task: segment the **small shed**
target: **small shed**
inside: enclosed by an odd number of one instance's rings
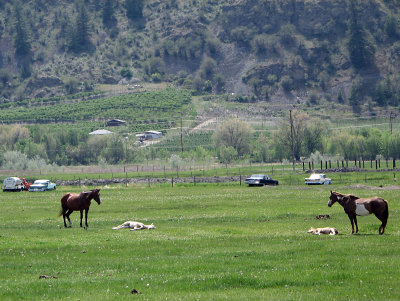
[[[156,131],[147,131],[144,133],[147,140],[150,139],[158,139],[163,137],[162,132]]]
[[[103,129],[99,129],[101,130],[97,130],[89,133],[89,135],[108,135],[113,134],[113,132]]]
[[[107,126],[121,126],[126,125],[126,121],[121,120],[117,119],[111,119],[113,120],[108,120],[107,122]]]

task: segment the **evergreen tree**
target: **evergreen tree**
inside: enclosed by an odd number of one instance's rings
[[[133,20],[134,19],[143,17],[143,14],[144,0],[125,0],[126,13],[128,18]]]
[[[347,46],[349,52],[350,60],[354,67],[358,69],[369,65],[373,62],[374,50],[372,46],[367,39],[365,31],[363,27],[360,23],[358,13],[358,8],[355,1],[350,1],[349,4],[350,19],[349,24],[349,38]]]
[[[77,52],[82,51],[86,49],[89,43],[89,35],[90,37],[89,29],[89,16],[87,12],[86,8],[84,4],[80,4],[77,8],[77,13],[75,17],[75,21],[67,27],[66,32],[66,44],[68,49],[72,51]]]
[[[14,45],[16,52],[17,55],[25,55],[29,54],[31,50],[31,46],[28,33],[25,22],[24,21],[24,17],[22,14],[22,8],[19,2],[16,2],[14,9],[14,32],[15,30],[14,37]]]
[[[344,100],[342,88],[340,88],[338,92],[337,99],[338,102],[340,103],[344,103]]]
[[[114,13],[114,9],[113,0],[104,0],[102,11],[102,16],[103,24],[106,25],[110,24],[115,20]]]
[[[384,26],[384,31],[388,38],[396,38],[398,35],[398,23],[395,17],[391,14],[387,16]]]
[[[349,103],[352,107],[354,112],[357,113],[359,113],[361,109],[360,106],[360,92],[359,85],[355,84],[353,84],[351,88],[350,96],[349,99]]]
[[[77,44],[79,45],[81,49],[85,48],[89,41],[89,18],[85,5],[84,6],[83,4],[78,6],[78,12],[75,25],[76,35]]]

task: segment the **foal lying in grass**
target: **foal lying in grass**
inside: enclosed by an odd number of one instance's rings
[[[335,228],[328,227],[324,228],[315,228],[311,227],[310,230],[307,231],[307,233],[310,233],[318,235],[325,234],[334,235],[338,234],[338,230]]]
[[[153,223],[149,225],[146,225],[140,222],[132,221],[128,221],[116,227],[111,228],[115,230],[117,229],[128,228],[130,229],[130,231],[136,230],[147,229],[154,229],[155,227],[153,224]]]

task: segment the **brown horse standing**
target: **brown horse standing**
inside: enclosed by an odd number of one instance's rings
[[[356,233],[358,233],[357,216],[365,216],[374,213],[377,218],[383,223],[379,228],[379,234],[384,234],[385,229],[387,222],[389,214],[388,209],[388,202],[382,198],[378,197],[364,198],[359,198],[355,196],[351,195],[345,195],[331,190],[330,198],[328,204],[329,208],[337,201],[344,209],[344,210],[348,215],[351,222],[352,228],[352,235],[354,232],[354,222],[356,226]]]
[[[59,216],[63,215],[64,222],[64,226],[67,227],[65,220],[66,216],[69,222],[69,227],[73,227],[71,221],[69,217],[72,212],[76,210],[80,210],[80,227],[82,227],[83,211],[85,209],[85,226],[86,224],[85,230],[88,226],[87,219],[88,212],[91,204],[91,200],[93,199],[100,205],[101,203],[99,189],[95,189],[85,192],[81,192],[80,194],[72,193],[68,193],[64,195],[61,199],[61,207],[62,207],[60,211]]]

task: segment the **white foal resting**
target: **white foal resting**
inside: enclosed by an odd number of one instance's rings
[[[153,224],[153,223],[149,225],[146,225],[140,222],[132,221],[128,221],[116,227],[111,228],[115,230],[117,229],[128,228],[130,229],[130,231],[136,230],[147,229],[154,229],[155,227]]]
[[[325,234],[334,235],[338,234],[338,230],[335,228],[328,227],[324,228],[315,228],[311,227],[310,230],[307,231],[307,233],[310,233],[318,235]]]

